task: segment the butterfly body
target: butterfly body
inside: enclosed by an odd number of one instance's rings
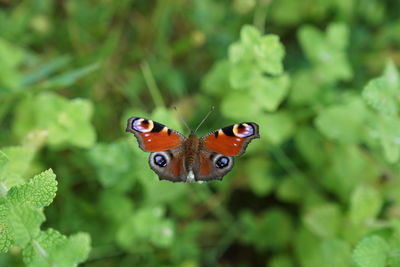
[[[137,117],[133,117],[128,120],[127,131],[132,133],[136,136],[140,148],[144,151],[151,152],[149,159],[149,164],[153,171],[158,175],[161,180],[169,180],[173,182],[189,182],[200,181],[221,180],[223,176],[231,170],[233,166],[233,156],[241,155],[250,141],[255,138],[259,138],[258,129],[258,125],[254,123],[241,123],[233,125],[214,131],[199,139],[193,132],[186,138],[181,134],[161,124],[144,118]]]

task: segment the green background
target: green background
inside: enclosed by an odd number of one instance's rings
[[[18,1],[2,0],[0,4],[0,249],[0,266],[183,266],[357,267],[400,266],[400,77],[397,67],[400,63],[400,2],[371,0],[236,0],[232,1],[186,0],[134,1],[88,0],[51,1],[47,0]],[[261,138],[251,142],[245,155],[236,159],[234,168],[223,180],[200,184],[161,182],[148,166],[148,154],[139,149],[134,136],[125,132],[127,117],[143,115],[188,135],[173,106],[194,129],[213,105],[216,109],[197,132],[201,136],[212,130],[243,121],[253,121],[259,124]]]

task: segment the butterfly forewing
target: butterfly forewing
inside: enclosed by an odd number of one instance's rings
[[[243,154],[248,144],[252,139],[259,138],[258,126],[256,123],[249,122],[245,123],[240,123],[222,128],[218,130],[211,132],[205,136],[201,139],[204,147],[208,150],[217,153],[228,156],[238,156]]]
[[[164,125],[148,119],[137,117],[131,117],[128,121],[126,131],[133,133],[137,138],[139,145],[141,149],[147,152],[153,152],[164,151],[174,149],[180,146],[183,140],[185,139],[183,135],[169,128]]]

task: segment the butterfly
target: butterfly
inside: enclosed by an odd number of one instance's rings
[[[159,123],[142,117],[132,117],[128,119],[126,131],[134,134],[137,139],[140,148],[146,152],[151,152],[149,159],[149,164],[152,170],[158,175],[160,180],[168,180],[174,182],[190,182],[201,181],[220,180],[232,169],[234,162],[233,157],[243,154],[250,141],[260,137],[259,132],[259,126],[253,122],[240,123],[225,127],[211,132],[199,139],[193,130],[187,138],[182,134]]]

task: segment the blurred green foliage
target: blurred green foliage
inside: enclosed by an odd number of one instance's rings
[[[42,0],[22,1],[2,0],[0,6],[0,195],[0,266],[74,266],[81,263],[85,266],[226,266],[317,267],[358,266],[363,267],[400,266],[400,81],[398,67],[400,63],[400,2],[371,0],[280,0],[189,1],[81,0],[60,1]],[[134,137],[124,132],[126,119],[131,116],[145,116],[182,132],[183,128],[172,106],[176,107],[193,128],[213,105],[217,109],[200,130],[200,134],[241,121],[254,121],[260,125],[261,139],[254,141],[223,181],[200,184],[176,184],[159,180],[147,165],[148,155],[140,150]]]

